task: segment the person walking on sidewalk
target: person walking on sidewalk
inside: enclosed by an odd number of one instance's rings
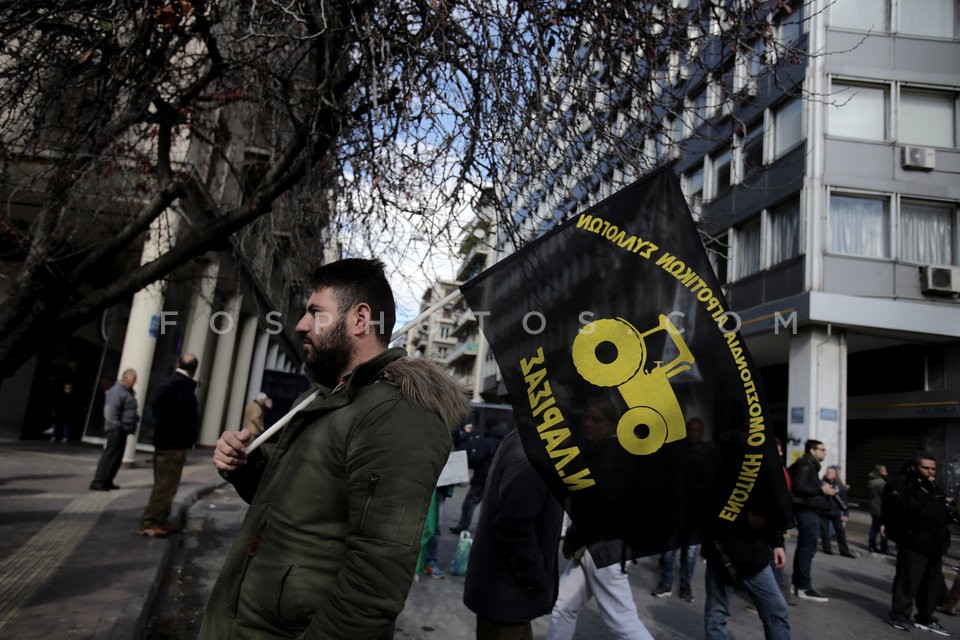
[[[553,609],[546,640],[571,640],[574,636],[580,611],[591,598],[595,598],[603,621],[613,637],[622,640],[654,640],[638,615],[627,572],[627,557],[633,557],[623,540],[607,540],[589,544],[579,536],[577,527],[571,523],[566,530],[562,547],[563,555],[568,561],[560,578],[558,597]],[[606,396],[597,396],[588,401],[581,418],[586,450],[590,450],[591,460],[615,465],[621,448],[616,436],[617,425],[620,415],[614,402]]]
[[[840,467],[836,465],[832,465],[827,468],[822,480],[824,484],[829,484],[836,492],[830,499],[830,512],[821,518],[821,539],[823,554],[833,555],[830,531],[832,527],[836,537],[838,550],[841,556],[852,558],[856,557],[850,550],[846,539],[845,528],[849,518],[849,507],[847,498],[846,489],[839,475]]]
[[[104,405],[104,429],[106,437],[106,444],[98,464],[94,479],[90,485],[90,490],[103,491],[121,488],[113,483],[121,464],[127,436],[136,433],[140,418],[137,401],[133,387],[137,380],[137,372],[131,368],[123,371],[120,378],[106,393]]]
[[[792,497],[798,532],[794,559],[792,580],[794,593],[801,599],[818,602],[829,602],[828,598],[817,592],[812,586],[812,565],[821,531],[821,517],[829,513],[831,496],[835,495],[836,491],[833,487],[820,481],[820,472],[821,464],[826,454],[826,449],[822,441],[810,439],[805,442],[805,455],[794,462],[789,468],[791,480]]]
[[[175,372],[162,381],[151,405],[156,421],[153,464],[154,482],[148,503],[141,516],[138,529],[139,536],[162,537],[177,530],[170,520],[171,508],[179,486],[188,451],[196,444],[199,428],[199,420],[196,393],[197,382],[194,378],[198,367],[197,357],[188,353],[179,358]]]
[[[882,499],[884,487],[887,481],[888,471],[886,465],[876,465],[868,475],[868,489],[870,497],[868,504],[868,511],[871,517],[871,522],[868,537],[868,548],[871,553],[889,554],[889,544],[885,529],[882,525]]]
[[[526,457],[518,432],[514,429],[503,440],[491,465],[464,583],[463,602],[476,616],[476,640],[533,640],[531,620],[551,612],[558,595],[558,553],[563,509]]]
[[[478,438],[472,438],[468,441],[467,456],[469,468],[473,470],[468,491],[461,504],[461,514],[457,525],[450,528],[450,532],[459,535],[462,531],[470,529],[475,508],[481,502],[484,491],[486,481],[492,461],[505,434],[505,429],[498,424],[491,422],[486,427],[484,434]]]
[[[785,500],[777,501],[769,492],[770,488],[758,483],[739,516],[732,522],[713,520],[703,529],[702,554],[706,560],[704,626],[706,640],[726,640],[728,636],[727,624],[732,616],[731,602],[734,589],[740,586],[747,591],[763,626],[765,640],[790,640],[789,609],[773,570],[782,568],[786,561],[783,532],[773,525],[778,522],[791,522],[790,505]],[[736,482],[746,450],[746,433],[736,428],[728,429],[716,442],[719,460],[712,502],[722,504],[726,497],[723,488]]]
[[[413,580],[423,530],[435,485],[450,452],[450,429],[464,421],[469,411],[468,395],[440,367],[426,360],[409,358],[402,348],[388,348],[396,313],[393,296],[380,260],[348,259],[322,265],[311,274],[311,293],[295,330],[302,341],[306,371],[314,388],[293,404],[309,403],[290,417],[275,446],[246,451],[253,438],[248,429],[224,432],[216,444],[213,463],[250,506],[210,597],[199,636],[203,640],[234,638],[392,638],[396,616],[402,611]]]
[[[651,593],[654,597],[667,597],[672,595],[674,578],[679,553],[680,579],[679,597],[687,602],[694,602],[691,586],[695,570],[700,554],[700,544],[692,541],[700,539],[695,524],[700,515],[694,512],[701,507],[697,500],[690,500],[684,514],[684,520],[678,528],[679,547],[662,552],[660,558],[661,575],[658,584]],[[683,443],[684,448],[683,459],[687,467],[684,475],[691,484],[692,495],[704,495],[710,487],[714,454],[712,446],[704,441],[704,423],[700,418],[689,418],[686,425],[687,435]]]
[[[943,593],[942,558],[950,543],[949,523],[951,516],[944,493],[935,481],[937,464],[931,453],[918,453],[904,467],[900,476],[888,482],[884,489],[882,516],[890,539],[897,543],[896,571],[892,587],[892,605],[888,623],[896,629],[908,631],[913,627],[946,636],[950,635],[933,615]],[[916,608],[912,626],[910,618],[915,602]]]

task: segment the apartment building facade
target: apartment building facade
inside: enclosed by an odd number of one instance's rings
[[[658,82],[648,90],[672,95],[655,111],[632,111],[630,98],[609,106],[609,116],[643,152],[629,163],[611,143],[569,136],[564,130],[530,132],[531,140],[554,137],[558,151],[545,159],[544,179],[517,176],[501,196],[516,225],[531,238],[631,182],[647,168],[673,161],[708,253],[753,356],[761,368],[771,424],[793,458],[801,454],[805,439],[814,438],[826,443],[829,464],[840,464],[855,496],[863,493],[868,470],[883,463],[895,473],[915,449],[929,449],[943,462],[945,482],[954,490],[960,483],[960,139],[960,6],[955,0],[814,0],[770,4],[771,38],[758,38],[735,51],[700,48],[707,71],[683,64],[683,55],[665,55]],[[564,160],[572,154],[593,158],[592,162]]]

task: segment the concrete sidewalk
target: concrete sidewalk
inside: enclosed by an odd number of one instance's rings
[[[152,485],[151,454],[138,452],[134,466],[121,469],[115,481],[123,489],[99,493],[88,490],[102,449],[93,446],[29,441],[0,440],[0,639],[111,638],[126,640],[142,637],[164,568],[178,541],[179,533],[157,540],[136,535],[139,517],[147,502]],[[210,450],[192,451],[174,505],[172,520],[180,525],[186,508],[205,493],[224,483],[210,462]]]

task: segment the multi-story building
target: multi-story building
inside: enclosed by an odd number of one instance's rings
[[[178,354],[192,352],[199,356],[200,444],[213,445],[223,429],[241,426],[244,405],[263,390],[275,400],[268,419],[280,417],[307,383],[301,373],[301,352],[292,328],[302,310],[302,292],[297,288],[304,275],[283,258],[291,252],[291,233],[303,234],[281,206],[243,231],[226,238],[220,247],[182,266],[163,281],[146,287],[127,300],[107,308],[99,320],[49,337],[17,372],[0,384],[0,400],[6,409],[0,420],[0,434],[20,438],[38,438],[50,425],[50,407],[63,383],[72,383],[82,409],[71,437],[94,443],[103,441],[103,393],[127,367],[138,370],[136,391],[143,420],[135,444],[150,447],[153,439],[153,415],[148,409],[155,387],[174,368]],[[162,214],[147,234],[140,234],[103,274],[102,280],[83,283],[84,287],[106,286],[113,278],[175,247],[179,239],[245,199],[262,154],[251,120],[242,110],[225,108],[219,114],[224,126],[234,130],[218,150],[199,136],[175,141],[177,169],[188,175],[186,193]],[[22,167],[21,180],[0,183],[7,218],[27,228],[43,204],[43,181],[30,180],[29,168],[38,162],[27,149],[19,149],[20,155],[9,159],[10,164]],[[16,273],[22,256],[4,254],[4,272]],[[67,220],[81,221],[91,213],[80,207],[66,212]],[[123,198],[100,190],[95,205],[115,197],[122,208]],[[78,239],[76,253],[93,250],[86,238]],[[121,208],[115,210],[97,210],[99,218],[127,213]],[[47,157],[59,152],[52,144],[44,151]],[[135,445],[131,439],[126,458],[131,461]],[[0,288],[0,302],[7,296],[6,282]],[[328,232],[320,225],[311,232],[321,236]],[[335,242],[320,242],[321,246],[337,247]]]
[[[896,472],[915,449],[930,449],[946,464],[946,481],[955,487],[960,480],[960,76],[960,6],[956,0],[811,0],[771,3],[767,29],[738,48],[710,48],[709,37],[697,41],[700,65],[684,65],[682,54],[665,56],[653,90],[663,95],[658,108],[634,112],[629,97],[603,105],[605,116],[644,153],[625,162],[617,140],[592,139],[589,125],[571,132],[564,124],[577,118],[556,118],[557,130],[530,130],[529,145],[552,138],[554,149],[543,160],[542,175],[515,172],[501,199],[527,240],[611,193],[654,164],[673,161],[712,262],[763,377],[772,427],[788,444],[789,456],[799,455],[807,438],[825,441],[829,463],[842,464],[853,495],[863,494],[868,469],[881,462]]]
[[[430,285],[423,295],[420,307],[421,314],[438,305],[450,296],[449,301],[407,331],[404,344],[409,354],[419,357],[432,357],[445,363],[452,376],[469,391],[473,402],[499,403],[504,401],[506,393],[495,360],[480,330],[484,311],[474,313],[460,295],[452,295],[460,285],[477,275],[495,262],[496,227],[491,208],[492,192],[486,192],[477,200],[477,215],[463,230],[458,253],[460,264],[454,281],[438,281]]]
[[[408,329],[405,338],[404,345],[409,355],[440,360],[445,360],[450,352],[457,347],[458,342],[454,334],[456,318],[454,314],[454,303],[450,302],[435,312],[427,316]],[[424,293],[421,299],[420,312],[424,312],[442,301],[459,286],[459,282],[440,280],[430,285]]]
[[[456,303],[454,333],[459,345],[446,357],[446,363],[471,392],[473,402],[500,402],[504,400],[505,392],[495,360],[480,329],[484,310],[474,313],[461,297]],[[458,281],[465,282],[477,275],[496,261],[493,252],[493,242],[495,238],[495,226],[488,216],[480,215],[465,230],[460,249],[461,265],[457,275]]]

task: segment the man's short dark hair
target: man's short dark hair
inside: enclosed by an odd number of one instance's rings
[[[915,451],[911,461],[911,464],[916,467],[920,466],[922,460],[931,460],[936,462],[936,458],[931,452],[927,451]]]
[[[366,259],[350,258],[322,265],[314,270],[310,282],[313,292],[326,288],[331,288],[338,305],[338,313],[342,313],[362,303],[369,305],[372,313],[372,319],[380,344],[388,345],[396,319],[395,304],[391,288],[384,273],[385,268],[383,262],[377,259]]]
[[[823,442],[818,440],[812,439],[808,439],[805,443],[804,453],[808,453],[812,450],[814,450],[823,445]]]

